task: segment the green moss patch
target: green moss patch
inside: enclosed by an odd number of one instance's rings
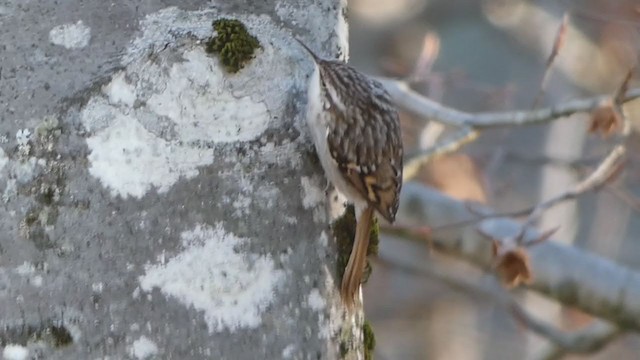
[[[338,277],[341,281],[352,250],[353,244],[355,239],[356,227],[356,223],[355,209],[353,205],[349,205],[346,209],[343,215],[335,220],[332,225],[333,233],[337,241],[338,250],[337,269]],[[367,250],[367,255],[377,255],[379,242],[379,225],[377,219],[374,219],[371,229],[369,246]],[[367,261],[363,277],[363,283],[366,283],[371,272],[371,264]]]
[[[216,33],[206,44],[206,50],[208,53],[217,54],[220,60],[228,72],[235,73],[242,69],[250,60],[254,58],[255,50],[261,47],[259,41],[247,31],[245,25],[238,20],[223,18],[213,21],[213,27]]]
[[[365,321],[362,329],[363,333],[364,351],[364,360],[372,360],[374,351],[375,350],[376,342],[375,336],[372,327],[368,321]]]

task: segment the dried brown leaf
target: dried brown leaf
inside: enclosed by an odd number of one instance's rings
[[[593,110],[591,114],[591,122],[588,131],[591,133],[599,133],[605,138],[622,128],[623,120],[621,115],[613,102],[614,101],[609,101]]]
[[[496,248],[497,246],[495,241],[494,243],[494,248],[496,253],[500,253],[497,259],[495,267],[504,285],[508,287],[515,287],[521,284],[529,284],[533,279],[529,257],[525,250],[520,247],[508,250],[503,252]]]

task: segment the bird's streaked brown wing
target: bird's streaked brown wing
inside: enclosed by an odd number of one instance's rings
[[[345,180],[354,188],[389,222],[394,222],[398,205],[398,201],[402,180],[402,147],[397,111],[375,111],[379,109],[365,109],[353,108],[346,111],[344,115],[334,114],[341,117],[336,121],[336,125],[329,129],[327,139],[331,156],[336,162]]]

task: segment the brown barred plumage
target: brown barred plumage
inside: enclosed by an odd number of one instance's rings
[[[341,289],[343,300],[350,305],[355,302],[355,294],[360,285],[365,264],[371,223],[374,209],[391,224],[395,219],[402,182],[402,163],[403,151],[398,113],[389,95],[380,83],[369,78],[342,62],[320,58],[305,45],[299,41],[312,56],[316,65],[309,87],[308,100],[308,122],[318,154],[326,174],[335,187],[355,204],[358,224],[353,249],[343,277]]]

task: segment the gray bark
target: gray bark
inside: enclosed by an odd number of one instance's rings
[[[361,313],[347,317],[336,291],[335,266],[336,248],[327,223],[323,176],[304,128],[305,82],[312,65],[291,39],[294,32],[312,46],[334,56],[343,51],[346,32],[342,1],[235,1],[219,6],[206,1],[64,1],[9,1],[0,6],[0,117],[0,191],[3,195],[0,210],[0,340],[7,358],[27,349],[29,356],[51,359],[204,359],[256,359],[361,357]],[[213,35],[212,20],[221,17],[239,18],[263,45],[252,62],[236,75],[226,74],[216,58],[205,54],[202,41]]]

